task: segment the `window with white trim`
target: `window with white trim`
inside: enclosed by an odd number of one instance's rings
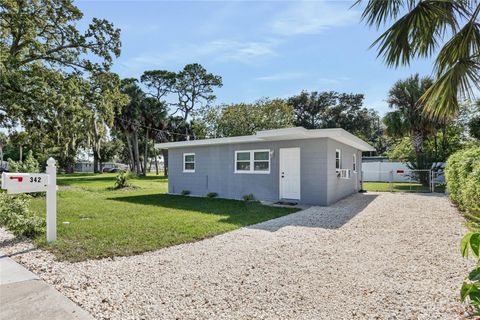
[[[341,169],[341,151],[340,149],[336,149],[335,155],[336,165],[336,169]]]
[[[270,173],[270,150],[246,150],[244,151],[235,151],[235,173],[262,173],[266,174]]]
[[[357,170],[357,162],[356,155],[354,152],[353,157],[352,168],[355,173]]]
[[[191,173],[195,172],[195,153],[184,153],[183,156],[183,172],[191,172]]]

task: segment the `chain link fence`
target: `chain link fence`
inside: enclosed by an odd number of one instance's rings
[[[399,170],[377,171],[362,171],[362,189],[368,191],[404,192],[422,192],[426,193],[433,192],[444,192],[445,190],[443,172],[425,169],[426,170],[413,170],[397,169]],[[364,177],[368,177],[368,181],[364,180]]]

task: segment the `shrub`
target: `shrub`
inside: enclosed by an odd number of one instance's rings
[[[188,190],[182,190],[181,193],[181,195],[189,195],[190,193],[190,191]]]
[[[472,210],[478,210],[480,206],[480,147],[472,147],[467,149],[461,150],[455,153],[448,158],[445,170],[445,175],[450,198],[453,202],[459,205],[460,209],[469,211]]]
[[[218,196],[219,195],[215,192],[209,192],[207,195],[207,197],[212,198],[214,198]]]
[[[480,147],[470,147],[470,148],[458,151],[448,158],[445,170],[445,175],[450,199],[459,206],[460,209],[470,214],[474,214],[480,212]],[[464,257],[468,257],[469,251],[477,261],[476,267],[471,271],[464,281],[461,290],[461,300],[464,301],[468,298],[471,305],[474,309],[476,315],[480,315],[480,233],[476,232],[470,232],[465,235],[461,242],[461,253]]]
[[[122,170],[117,173],[115,182],[114,189],[118,189],[125,188],[131,186],[128,182],[133,176],[134,175],[129,172]]]
[[[461,252],[464,257],[468,258],[470,252],[477,262],[475,267],[469,274],[465,279],[462,286],[460,291],[461,301],[464,302],[468,298],[471,305],[475,311],[475,315],[480,315],[480,254],[479,250],[480,246],[480,233],[469,232],[462,238],[461,245]]]
[[[5,227],[14,234],[18,236],[20,235],[28,237],[33,237],[40,233],[44,232],[46,223],[44,218],[37,216],[31,212],[28,208],[30,196],[23,194],[14,196],[4,193],[0,193],[0,226]]]
[[[243,198],[244,201],[253,201],[254,199],[254,198],[253,194],[246,194],[248,195],[244,195]]]
[[[35,173],[39,172],[39,164],[37,160],[33,157],[33,154],[31,150],[29,150],[23,162],[16,162],[11,159],[8,159],[8,167],[10,172],[29,173]]]

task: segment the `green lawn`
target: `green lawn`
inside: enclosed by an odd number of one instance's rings
[[[390,189],[390,182],[363,182],[363,189],[367,191],[381,191],[410,192],[408,191],[417,192],[430,192],[430,186],[425,186],[419,183],[411,182],[413,183],[405,182],[397,182],[393,183],[393,190]],[[435,192],[444,192],[445,188],[444,186],[435,186]]]
[[[44,235],[38,237],[35,242],[53,252],[59,260],[78,261],[105,257],[131,255],[164,247],[206,238],[245,226],[278,217],[296,211],[296,209],[265,206],[255,202],[247,202],[231,200],[168,195],[163,193],[167,191],[167,181],[164,177],[150,176],[130,181],[136,188],[117,190],[108,189],[114,185],[115,174],[76,174],[72,175],[59,175],[58,180],[59,189],[57,203],[58,208],[57,219],[58,235],[56,244],[46,246]],[[45,215],[45,198],[35,198],[32,202],[32,210]]]

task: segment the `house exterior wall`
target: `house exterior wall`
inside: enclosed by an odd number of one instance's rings
[[[361,172],[361,151],[349,146],[331,139],[328,139],[328,144],[327,178],[327,206],[347,196],[360,190]],[[336,162],[335,155],[336,149],[341,150],[341,169],[351,169],[351,179],[338,179],[336,172]],[[353,154],[356,154],[357,169],[355,173],[353,170]]]
[[[169,149],[169,193],[178,194],[187,189],[193,195],[205,196],[208,192],[216,192],[222,198],[240,199],[247,194],[253,194],[255,199],[269,201],[279,201],[279,148],[300,148],[301,196],[300,202],[305,204],[322,205],[327,205],[355,191],[354,185],[359,182],[353,179],[345,180],[337,178],[335,171],[335,146],[341,146],[345,151],[345,163],[342,167],[351,169],[351,152],[357,152],[357,164],[361,163],[361,153],[350,147],[326,138],[275,141],[222,145],[217,145],[175,148]],[[244,173],[235,173],[235,151],[250,150],[270,149],[270,174]],[[195,153],[195,173],[183,172],[183,153]],[[350,163],[348,167],[348,158],[347,154],[350,154]]]

